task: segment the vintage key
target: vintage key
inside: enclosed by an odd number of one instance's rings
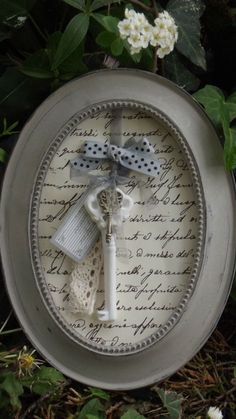
[[[105,305],[103,310],[98,310],[97,314],[100,321],[112,321],[117,318],[116,301],[116,229],[124,220],[128,218],[131,209],[133,205],[133,200],[131,198],[118,188],[114,189],[110,187],[104,188],[104,185],[99,187],[88,195],[85,206],[93,219],[98,225],[101,230],[103,250],[104,268],[104,283]]]

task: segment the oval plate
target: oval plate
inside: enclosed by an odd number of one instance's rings
[[[139,71],[118,69],[92,73],[69,83],[51,96],[38,108],[33,116],[23,129],[7,169],[3,189],[1,215],[2,235],[2,259],[8,291],[14,308],[25,332],[35,346],[49,362],[68,376],[90,385],[110,389],[127,389],[139,387],[162,380],[179,368],[197,352],[213,330],[225,304],[229,291],[234,270],[235,250],[235,191],[231,176],[225,172],[223,165],[222,149],[215,131],[202,109],[183,91],[168,81],[152,74]],[[180,314],[175,322],[161,334],[161,339],[153,339],[150,345],[141,344],[137,349],[128,350],[129,356],[123,356],[110,357],[108,352],[89,344],[75,337],[57,317],[49,300],[42,292],[43,287],[38,284],[39,274],[35,268],[37,257],[31,257],[31,249],[39,249],[40,242],[37,235],[32,234],[32,220],[31,213],[38,210],[39,204],[35,198],[35,191],[39,185],[40,175],[45,176],[41,170],[45,167],[45,158],[51,147],[63,133],[64,126],[73,129],[73,117],[99,103],[114,103],[114,101],[140,103],[166,117],[184,140],[190,160],[190,169],[197,179],[196,184],[201,190],[198,206],[203,214],[200,225],[201,239],[201,263],[197,270],[194,292],[190,291],[185,304],[177,308]],[[33,226],[36,220],[33,215]],[[66,129],[65,136],[70,132]]]

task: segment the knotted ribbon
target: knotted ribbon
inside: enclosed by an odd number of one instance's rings
[[[98,169],[101,164],[106,161],[115,162],[128,169],[147,175],[155,177],[159,175],[160,171],[160,165],[152,156],[154,153],[154,149],[145,137],[137,142],[133,142],[131,146],[122,147],[108,143],[104,143],[102,144],[92,140],[86,141],[84,144],[80,155],[71,161],[72,167],[82,173]]]

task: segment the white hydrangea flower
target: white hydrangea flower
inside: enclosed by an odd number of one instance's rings
[[[124,19],[118,23],[118,27],[120,35],[122,39],[126,39],[130,34],[132,30],[132,25],[129,19]]]
[[[160,48],[157,49],[157,56],[162,59],[164,56],[169,54],[174,48],[174,44],[175,44],[178,38],[178,31],[174,19],[170,16],[168,12],[164,11],[165,12],[160,13],[158,17],[154,21],[155,24],[150,42],[151,45],[155,47],[159,46]]]
[[[150,45],[157,47],[157,57],[162,58],[174,49],[174,45],[178,38],[178,31],[173,18],[165,11],[159,14],[159,16],[154,20],[155,26],[151,25],[143,13],[138,13],[131,9],[125,9],[125,19],[119,22],[118,25],[119,32],[122,39],[127,39],[127,41],[130,46],[130,50],[131,54],[139,53],[142,49],[146,48]]]
[[[210,407],[207,413],[207,418],[212,419],[223,419],[223,415],[220,409],[216,407]]]

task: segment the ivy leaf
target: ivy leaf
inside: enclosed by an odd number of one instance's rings
[[[137,412],[135,409],[129,409],[127,412],[122,415],[120,419],[145,419],[145,417]]]
[[[49,79],[53,77],[53,73],[50,69],[49,57],[48,56],[46,50],[41,49],[43,50],[38,50],[37,52],[26,59],[23,65],[20,69],[22,73],[27,75],[33,77],[41,79]]]
[[[218,127],[221,125],[222,115],[221,116],[222,105],[225,101],[225,97],[220,89],[214,86],[210,85],[206,85],[205,87],[194,93],[193,97],[199,101],[204,107],[207,113],[212,120],[214,124]]]
[[[110,399],[110,395],[106,392],[103,390],[97,388],[89,387],[89,391],[90,393],[93,397],[97,397],[102,399],[104,400],[108,400]]]
[[[52,70],[55,70],[66,58],[70,56],[73,52],[80,44],[85,37],[88,30],[89,24],[89,17],[86,15],[81,13],[74,16],[67,26],[59,42],[57,50],[55,54],[54,61],[52,66]]]
[[[170,0],[167,6],[167,10],[174,19],[178,28],[178,40],[176,44],[176,47],[178,51],[188,58],[191,62],[205,70],[206,70],[205,52],[200,42],[200,30],[201,32],[200,18],[204,10],[203,4],[201,0]]]
[[[0,389],[5,391],[8,394],[10,401],[11,406],[14,408],[20,409],[21,405],[21,403],[19,397],[23,394],[24,390],[22,385],[16,377],[12,372],[11,372],[4,374],[4,378],[2,382],[0,384]]]
[[[91,417],[91,415],[96,417],[96,419],[105,419],[105,408],[97,398],[93,398],[95,399],[92,399],[84,405],[80,412],[75,417],[75,419],[87,419],[90,414]]]
[[[114,56],[118,56],[122,54],[124,47],[124,46],[123,42],[121,38],[116,38],[111,44],[111,51]]]
[[[94,11],[100,8],[105,6],[109,6],[114,3],[121,3],[121,0],[94,0],[91,5],[90,10],[93,11]]]
[[[116,39],[116,35],[113,33],[107,31],[103,31],[97,36],[96,41],[97,44],[104,48],[107,48],[111,46],[112,42]]]
[[[225,139],[224,146],[224,156],[225,166],[227,170],[231,170],[236,168],[236,127],[230,127],[230,122],[235,118],[236,114],[235,115],[236,110],[235,105],[236,94],[231,95],[226,101],[224,95],[220,89],[214,86],[207,85],[194,94],[194,96],[203,106],[215,125],[223,130],[224,138]]]
[[[230,128],[230,127],[227,120],[227,114],[225,120],[223,120],[223,130],[225,139],[224,146],[224,158],[225,166],[227,170],[232,170],[236,168],[236,128]]]
[[[200,84],[200,80],[190,71],[188,69],[182,62],[180,54],[175,50],[164,59],[164,72],[166,77],[177,84],[181,87],[188,91],[196,91]]]
[[[163,405],[167,409],[171,419],[180,419],[181,415],[181,400],[176,392],[173,392],[165,391],[162,389],[157,389],[157,392],[162,401]]]
[[[86,3],[85,0],[63,0],[64,2],[81,11],[85,11],[86,7]]]

